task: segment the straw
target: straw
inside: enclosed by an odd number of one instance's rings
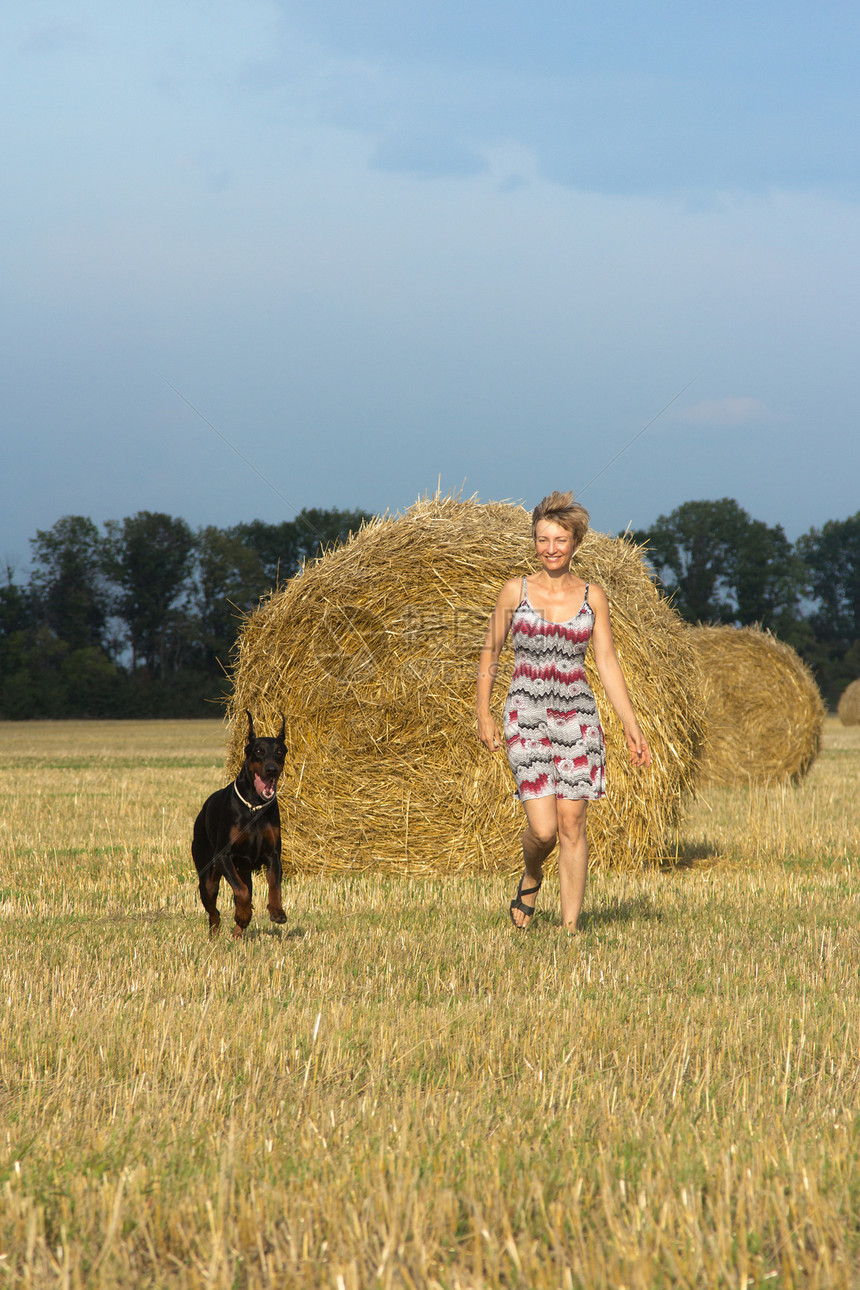
[[[840,698],[837,709],[837,715],[844,726],[860,725],[860,679],[857,679],[847,686]]]
[[[687,629],[702,670],[706,723],[709,732],[705,743],[700,784],[722,785],[798,781],[806,774],[818,753],[825,708],[810,670],[790,646],[758,627],[698,626]]]
[[[232,730],[227,773],[234,773],[240,763],[249,708],[259,729],[276,728],[285,710],[293,799],[288,777],[281,797],[285,859],[299,871],[379,870],[404,875],[517,868],[524,817],[503,751],[492,756],[477,740],[474,706],[478,654],[496,598],[505,578],[534,568],[530,516],[521,506],[438,496],[421,500],[402,515],[378,518],[301,571],[244,622],[237,647],[228,715]],[[656,590],[637,546],[592,531],[575,557],[575,572],[603,586],[610,602],[616,644],[635,708],[652,749],[654,765],[647,771],[630,768],[623,734],[588,658],[587,671],[599,704],[607,741],[608,798],[589,809],[591,864],[641,867],[671,855],[685,791],[693,784],[703,732],[698,668],[687,631],[678,616]],[[493,701],[498,721],[511,674],[510,645],[504,649]]]

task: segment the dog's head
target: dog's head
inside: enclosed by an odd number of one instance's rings
[[[249,724],[248,736],[244,751],[247,770],[256,792],[261,799],[270,800],[276,793],[279,778],[283,770],[286,757],[285,734],[285,720],[282,713],[281,728],[274,738],[257,736],[254,730],[253,719],[250,712],[246,710]]]

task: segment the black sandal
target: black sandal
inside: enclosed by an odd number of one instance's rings
[[[519,884],[516,895],[510,902],[509,914],[512,922],[518,930],[525,930],[527,924],[518,924],[514,918],[514,909],[518,910],[530,918],[534,916],[535,910],[534,906],[526,906],[520,898],[525,895],[537,894],[542,886],[542,878],[536,886],[526,889],[522,888],[526,877],[524,872]]]

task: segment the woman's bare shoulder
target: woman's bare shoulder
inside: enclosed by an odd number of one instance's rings
[[[503,607],[514,609],[520,604],[523,592],[523,576],[516,575],[506,580],[499,594],[497,604]]]
[[[608,608],[608,600],[605,592],[601,586],[593,582],[588,582],[588,599],[594,608]]]

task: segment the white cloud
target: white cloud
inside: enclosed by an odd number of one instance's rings
[[[738,428],[762,423],[771,419],[770,409],[760,400],[746,396],[702,400],[678,412],[675,419],[686,424],[708,428]]]

